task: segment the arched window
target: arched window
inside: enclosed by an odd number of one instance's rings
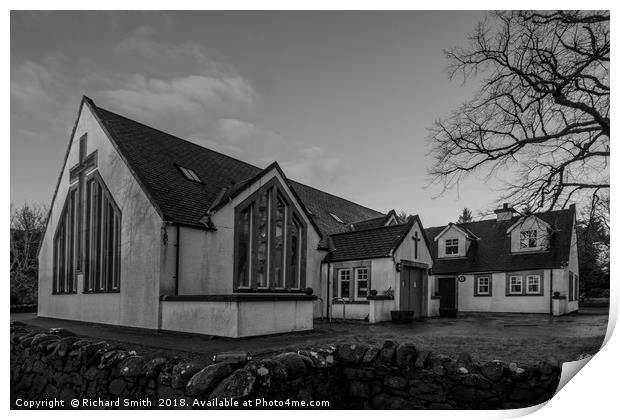
[[[282,185],[274,178],[254,193],[235,208],[235,268],[234,273],[235,285],[234,289],[238,291],[281,291],[285,290],[298,291],[305,286],[305,251],[306,225],[294,206],[287,197]]]
[[[85,216],[86,226],[84,258],[84,292],[118,292],[120,288],[120,239],[121,213],[106,187],[99,174],[95,172],[87,178],[85,193]]]
[[[79,204],[80,189],[76,185],[70,189],[57,226],[53,247],[53,294],[77,293],[77,273],[84,273],[84,292],[118,292],[120,288],[120,237],[121,213],[98,173],[94,172],[88,176],[84,193],[84,205]],[[80,244],[83,238],[84,244],[83,255],[80,255]],[[83,224],[84,232],[79,230]],[[79,219],[84,216],[84,223]]]
[[[77,188],[71,188],[69,192],[58,222],[53,244],[53,293],[60,294],[77,293],[76,267],[76,262],[79,258],[76,244],[78,235],[77,224],[77,200]]]

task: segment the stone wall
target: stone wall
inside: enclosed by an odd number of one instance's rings
[[[248,361],[244,354],[218,357],[217,362],[206,366],[187,361],[162,357],[147,358],[105,342],[77,337],[68,331],[59,328],[44,332],[21,325],[11,324],[11,393],[13,407],[22,408],[25,401],[48,401],[55,398],[69,408],[71,399],[80,399],[79,407],[84,408],[82,400],[93,401],[100,407],[115,404],[127,409],[142,400],[141,408],[207,408],[236,406],[246,408],[297,408],[301,402],[328,401],[331,409],[493,409],[526,407],[544,402],[552,397],[559,383],[560,365],[553,359],[530,366],[519,366],[498,361],[477,364],[466,353],[455,359],[407,343],[399,344],[389,340],[379,348],[358,344],[316,349],[301,349],[296,352],[285,352],[272,357]]]

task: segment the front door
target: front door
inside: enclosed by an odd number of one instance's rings
[[[422,316],[423,281],[424,275],[423,269],[407,266],[403,266],[401,270],[400,306],[400,310],[409,311],[414,311],[414,317],[418,317]]]
[[[440,312],[442,315],[453,316],[456,311],[456,278],[438,278],[438,285],[440,296]]]

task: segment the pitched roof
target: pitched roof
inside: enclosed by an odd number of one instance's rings
[[[360,230],[378,227],[384,226],[388,221],[393,214],[398,222],[398,217],[396,214],[395,210],[390,210],[386,215],[374,218],[352,223],[353,230]]]
[[[245,186],[246,182],[260,173],[263,169],[215,151],[203,147],[96,106],[90,98],[84,98],[114,142],[143,187],[166,221],[198,227],[203,227],[200,220],[211,207],[222,199],[224,194],[229,194]],[[290,180],[290,186],[311,214],[312,219],[323,235],[346,231],[349,224],[358,221],[383,216],[381,212],[376,211],[309,186]],[[204,183],[193,182],[186,179],[177,166],[192,169]],[[339,223],[328,214],[336,214],[345,224]]]
[[[407,233],[411,230],[414,218],[411,218],[408,223],[394,225],[377,227],[361,230],[353,231],[331,235],[334,247],[323,261],[330,262],[365,259],[385,257],[389,257],[394,249],[398,247]]]
[[[576,210],[572,207],[568,209],[535,214],[537,217],[549,224],[552,228],[549,251],[518,254],[511,252],[510,236],[506,231],[521,217],[514,217],[510,220],[499,222],[494,219],[457,225],[465,228],[481,239],[472,242],[465,258],[443,259],[437,258],[437,251],[438,241],[433,240],[446,226],[426,228],[426,234],[431,240],[431,247],[434,258],[433,272],[437,274],[452,274],[480,272],[509,271],[548,268],[560,268],[562,264],[568,262],[571,243],[571,237]]]

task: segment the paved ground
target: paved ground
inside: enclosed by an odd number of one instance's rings
[[[217,353],[247,351],[256,355],[266,354],[286,348],[360,342],[379,345],[386,339],[393,339],[400,342],[408,341],[430,347],[436,351],[451,355],[466,351],[479,360],[501,359],[526,363],[552,356],[562,361],[574,360],[582,354],[592,354],[600,348],[606,331],[608,315],[606,308],[584,308],[579,314],[555,318],[544,315],[499,315],[461,316],[456,319],[436,318],[417,321],[409,325],[399,325],[388,323],[371,325],[361,322],[339,322],[315,321],[315,331],[238,339],[167,333],[158,333],[127,328],[44,318],[37,318],[35,314],[12,314],[11,318],[40,328],[63,327],[79,335],[112,341],[129,348],[133,348],[143,354],[172,354],[194,359],[209,360]]]

